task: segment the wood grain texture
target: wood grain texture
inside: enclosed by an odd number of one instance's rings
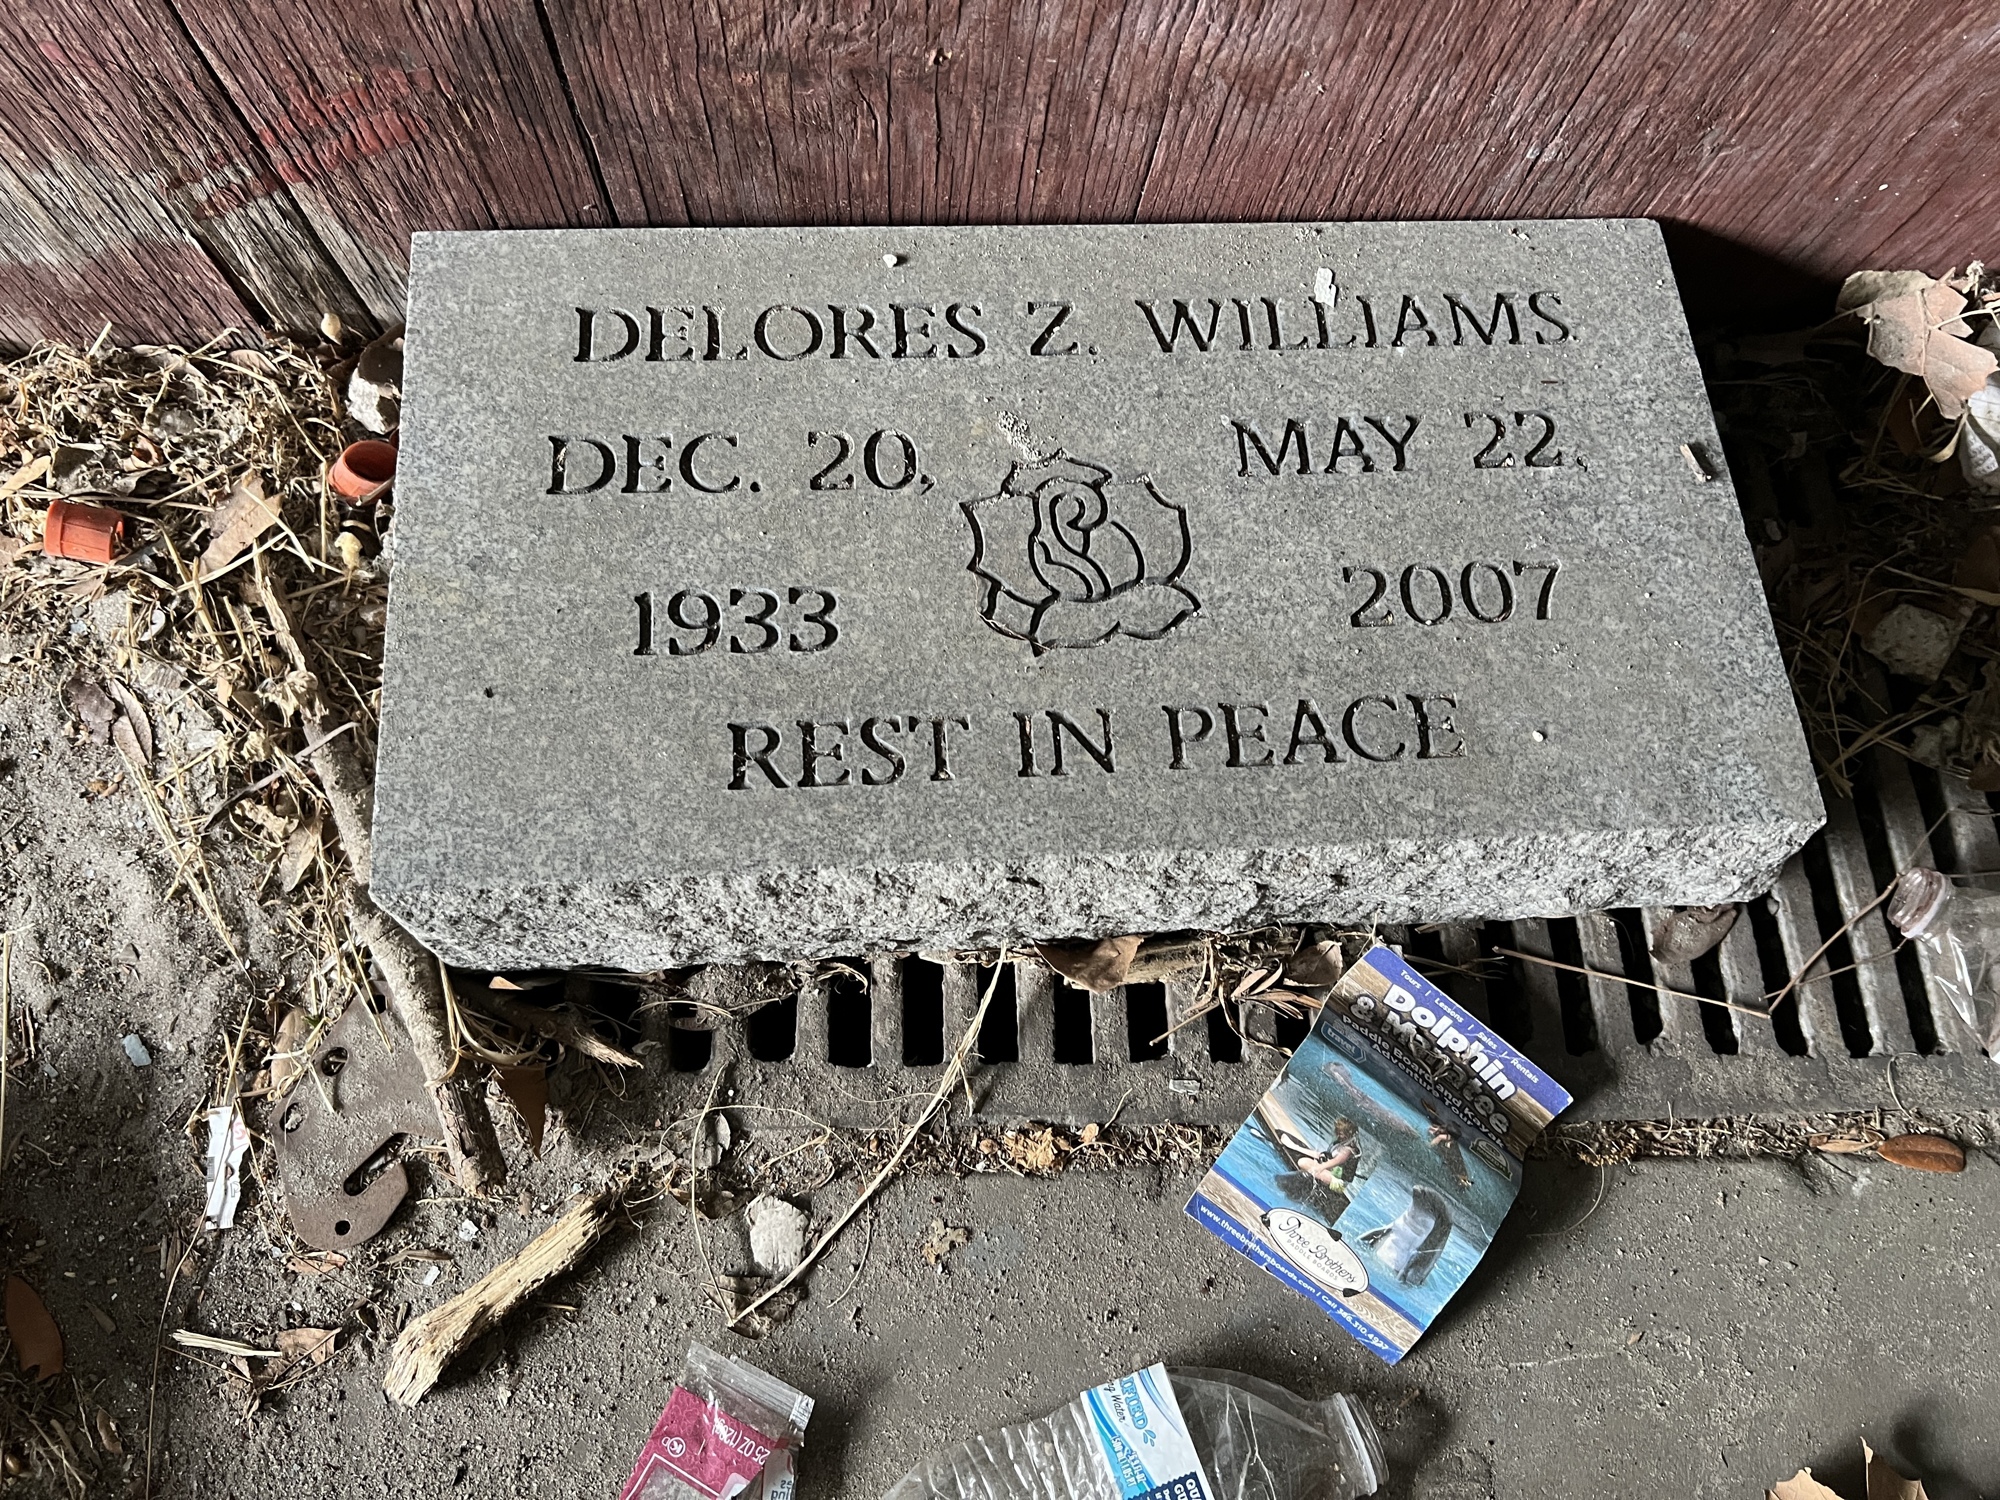
[[[25,345],[45,336],[89,342],[108,321],[119,339],[204,339],[230,325],[253,329],[267,310],[280,315],[280,327],[311,326],[323,310],[357,311],[352,294],[316,244],[173,18],[158,0],[35,0],[25,7],[0,7],[0,343]]]
[[[605,208],[532,0],[346,0],[334,7],[303,0],[181,0],[181,14],[192,36],[322,242],[373,311],[384,320],[401,317],[410,233],[427,228],[485,228],[604,223]]]
[[[1711,304],[1801,290],[1871,263],[1947,267],[1989,249],[2000,191],[1978,128],[1997,29],[1971,0],[1885,5],[1846,0],[1588,0],[1560,11],[1523,0],[1413,0],[1396,6],[1142,0],[1079,6],[1008,0],[845,6],[819,0],[548,0],[552,32],[620,220],[635,223],[815,223],[1641,215],[1671,220],[1683,264],[1729,281],[1706,287]]]
[[[87,338],[108,317],[123,336],[182,336],[269,311],[281,325],[307,326],[352,289],[383,320],[400,315],[411,230],[532,225],[1015,222],[1643,215],[1665,219],[1688,299],[1699,316],[1805,317],[1823,310],[1827,282],[1868,264],[1944,268],[1994,251],[2000,187],[1980,130],[1999,29],[1973,0],[1582,0],[1561,9],[1519,0],[1405,0],[1395,6],[1306,0],[358,0],[25,0],[0,18],[0,338],[57,330]]]

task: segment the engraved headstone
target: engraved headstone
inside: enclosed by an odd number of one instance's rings
[[[1531,223],[436,233],[415,238],[372,880],[375,897],[447,958],[472,965],[669,964],[1293,920],[1442,919],[1725,900],[1755,892],[1822,820],[1821,805],[1658,230],[1645,220]]]

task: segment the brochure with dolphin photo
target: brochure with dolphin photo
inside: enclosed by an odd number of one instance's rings
[[[1542,1130],[1572,1099],[1533,1063],[1385,947],[1376,946],[1344,973],[1312,1030],[1201,1183],[1186,1211],[1233,1248],[1314,1302],[1390,1364],[1400,1361],[1476,1266],[1518,1193],[1526,1151]]]

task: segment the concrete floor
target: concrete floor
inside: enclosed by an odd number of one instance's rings
[[[1540,1164],[1486,1264],[1416,1351],[1394,1370],[1379,1364],[1310,1307],[1200,1233],[1179,1211],[1192,1178],[1161,1173],[1071,1173],[1054,1180],[903,1178],[833,1251],[798,1314],[760,1345],[727,1336],[691,1287],[687,1218],[671,1204],[546,1299],[577,1309],[532,1315],[484,1348],[413,1414],[385,1409],[378,1359],[301,1386],[224,1444],[206,1420],[177,1417],[175,1494],[613,1495],[658,1410],[685,1342],[697,1336],[765,1365],[818,1398],[801,1476],[801,1496],[877,1497],[914,1461],[963,1434],[1049,1408],[1086,1385],[1156,1360],[1237,1367],[1313,1393],[1359,1391],[1380,1423],[1394,1473],[1385,1494],[1463,1500],[1489,1496],[1755,1496],[1802,1464],[1859,1497],[1859,1439],[1925,1477],[1934,1500],[2000,1494],[2000,1324],[1993,1301],[2000,1265],[2000,1166],[1979,1152],[1956,1179],[1849,1161],[1818,1191],[1783,1162],[1656,1162],[1599,1170]],[[924,1265],[914,1248],[934,1215],[974,1231],[943,1273]],[[495,1257],[529,1232],[515,1223],[486,1236]],[[852,1188],[836,1183],[815,1202],[825,1213]]]

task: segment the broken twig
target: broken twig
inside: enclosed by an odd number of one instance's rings
[[[406,1407],[415,1406],[439,1379],[448,1363],[544,1284],[575,1266],[611,1227],[621,1190],[613,1186],[575,1204],[555,1223],[514,1256],[493,1268],[464,1292],[415,1319],[398,1337],[389,1359],[383,1387],[392,1400]]]

